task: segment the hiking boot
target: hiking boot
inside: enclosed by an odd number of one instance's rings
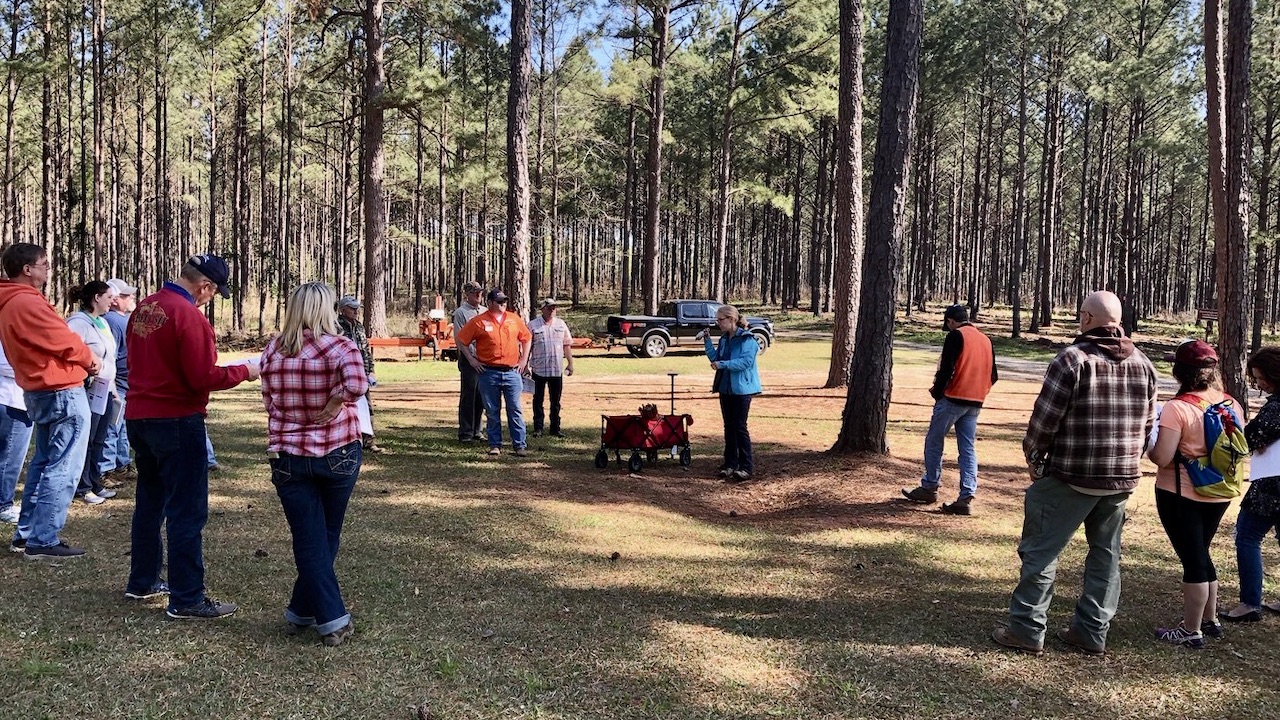
[[[27,541],[24,539],[12,539],[8,549],[14,553],[23,553],[27,546]]]
[[[497,456],[501,454],[501,449],[498,447],[490,447],[488,451],[488,455],[493,456]]]
[[[24,558],[33,561],[74,559],[85,555],[85,549],[71,546],[63,540],[55,545],[42,547],[30,545],[25,545]]]
[[[1160,641],[1193,649],[1203,649],[1205,645],[1203,632],[1199,631],[1192,632],[1186,630],[1180,622],[1176,628],[1157,628],[1156,637]]]
[[[514,450],[513,454],[518,457],[527,457],[528,453],[527,449],[523,447],[519,447]]]
[[[1204,636],[1209,638],[1220,639],[1225,635],[1222,623],[1214,620],[1204,620],[1201,624],[1201,631]]]
[[[297,636],[315,626],[313,625],[300,624],[289,621],[286,621],[284,629],[284,633],[288,636]]]
[[[943,514],[968,516],[972,515],[972,511],[971,504],[974,496],[965,496],[950,504],[943,503],[940,509]]]
[[[1076,631],[1074,627],[1067,627],[1058,630],[1056,634],[1057,638],[1063,642],[1084,653],[1091,655],[1103,655],[1105,652],[1105,648],[1094,645],[1088,642]]]
[[[162,580],[153,584],[149,589],[142,591],[135,591],[127,589],[124,593],[125,599],[143,601],[170,595],[170,589],[166,582]]]
[[[919,504],[932,504],[937,502],[937,493],[936,489],[928,488],[922,486],[909,491],[904,489],[901,491],[903,496],[911,502]]]
[[[997,627],[991,635],[993,641],[1004,647],[1028,654],[1038,656],[1043,653],[1043,646],[1039,645],[1035,645],[1018,637],[1010,628],[1004,627]]]
[[[239,607],[234,603],[224,603],[208,597],[200,602],[184,608],[169,608],[166,612],[167,616],[174,619],[216,619],[230,616],[236,612]]]
[[[349,621],[346,625],[333,632],[326,635],[322,636],[322,641],[325,646],[334,647],[341,645],[348,637],[354,633],[354,627],[353,623]]]
[[[103,476],[101,481],[104,488],[110,490],[121,488],[125,484],[121,481],[116,479],[115,471],[111,471],[113,472]]]

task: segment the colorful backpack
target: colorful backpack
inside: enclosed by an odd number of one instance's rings
[[[1205,457],[1185,458],[1179,452],[1175,457],[1175,476],[1180,492],[1180,481],[1179,464],[1185,469],[1196,493],[1204,497],[1230,499],[1241,495],[1246,476],[1243,460],[1250,453],[1242,425],[1231,398],[1217,403],[1211,403],[1195,395],[1187,394],[1173,398],[1199,407],[1203,412],[1204,435],[1208,453]]]

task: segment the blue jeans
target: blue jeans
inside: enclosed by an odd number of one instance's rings
[[[15,540],[25,540],[28,547],[49,547],[61,543],[59,534],[65,523],[68,509],[85,462],[90,421],[90,414],[85,387],[77,386],[63,390],[26,392],[24,396],[27,412],[34,424],[35,452],[28,469]]]
[[[296,625],[313,626],[322,636],[341,629],[351,620],[344,603],[334,567],[346,510],[362,464],[362,446],[360,441],[354,441],[321,457],[307,457],[284,454],[270,460],[272,479],[290,528],[297,575],[284,619]]]
[[[20,474],[25,462],[33,430],[33,423],[25,411],[7,406],[0,405],[0,512],[11,507]]]
[[[500,413],[504,400],[506,405],[508,428],[514,448],[519,449],[526,447],[526,431],[522,412],[521,395],[523,384],[520,374],[515,370],[502,370],[486,367],[484,371],[477,376],[478,387],[485,407],[487,418],[486,427],[488,444],[492,448],[502,446],[502,434]]]
[[[213,467],[217,465],[217,461],[211,439],[207,434],[207,428],[206,430],[206,435],[204,441],[205,445],[206,461],[207,467]]]
[[[724,469],[739,470],[749,473],[753,471],[752,445],[748,428],[748,418],[752,395],[738,395],[721,393],[719,399],[724,427],[725,444],[724,457]]]
[[[936,400],[925,441],[924,452],[925,471],[921,481],[921,487],[935,490],[941,485],[942,459],[946,435],[955,426],[960,472],[960,498],[976,495],[978,464],[974,446],[976,437],[977,419],[980,411],[979,407],[956,403],[944,397]]]
[[[126,426],[123,416],[126,401],[124,392],[118,390],[119,395],[118,400],[121,406],[119,422],[109,427],[107,433],[104,457],[98,466],[101,474],[105,474],[118,468],[128,467],[132,462]]]
[[[1121,536],[1128,493],[1101,496],[1085,495],[1050,474],[1037,480],[1025,492],[1022,535],[1018,547],[1021,564],[1020,578],[1010,601],[1010,630],[1023,641],[1042,646],[1047,628],[1047,613],[1052,600],[1059,557],[1080,526],[1084,525],[1088,551],[1084,561],[1082,593],[1076,604],[1072,627],[1091,647],[1105,647],[1109,625],[1117,610],[1121,591],[1120,562]]]
[[[164,523],[168,541],[169,609],[179,609],[198,604],[204,599],[204,568],[202,556],[202,532],[208,517],[208,472],[204,449],[206,435],[204,417],[199,413],[179,418],[127,420],[128,434],[134,451],[138,474],[131,537],[130,573],[125,591],[146,592],[160,579],[164,555],[160,526]]]
[[[1256,608],[1262,608],[1263,565],[1261,545],[1267,534],[1277,526],[1277,518],[1257,514],[1241,507],[1236,523],[1235,532],[1235,543],[1240,585],[1240,603]]]
[[[115,407],[118,401],[109,397],[103,414],[92,414],[88,439],[86,460],[76,490],[76,495],[83,495],[89,492],[96,493],[103,489],[101,468],[107,453],[107,439],[110,426],[110,420],[116,412]]]

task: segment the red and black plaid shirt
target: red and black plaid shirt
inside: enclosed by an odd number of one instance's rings
[[[260,378],[264,402],[268,415],[268,451],[308,457],[320,457],[361,438],[355,402],[369,390],[360,349],[352,340],[336,335],[323,335],[317,338],[309,331],[304,331],[305,340],[297,356],[285,356],[278,348],[278,338],[271,340],[263,354]],[[335,418],[323,422],[316,420],[332,397],[341,397],[345,404]]]

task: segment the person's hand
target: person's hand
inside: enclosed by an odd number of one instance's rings
[[[319,422],[328,422],[336,418],[341,409],[346,404],[340,396],[331,397],[319,414],[316,419]]]
[[[574,373],[574,368],[571,362],[567,365],[566,372],[566,376],[572,376]]]
[[[531,377],[532,375],[531,371],[529,370],[527,362],[522,361],[517,367],[518,372],[521,377]]]
[[[720,365],[719,361],[712,361],[710,364],[712,368],[713,369],[718,370],[720,369]]]
[[[259,379],[261,372],[261,366],[257,363],[249,362],[251,363],[246,363],[249,372],[248,381],[255,381]]]
[[[90,376],[97,376],[102,371],[102,363],[101,359],[94,355],[87,371]]]
[[[698,332],[695,336],[695,340],[699,340],[700,341],[705,339],[708,335],[708,330],[704,328]]]

